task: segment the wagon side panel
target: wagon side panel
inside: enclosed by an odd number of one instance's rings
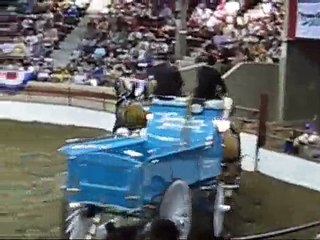
[[[128,195],[132,195],[133,191],[135,195],[140,194],[140,189],[141,173],[140,168],[127,161],[123,161],[121,158],[106,154],[93,153],[83,156],[79,156],[73,160],[69,160],[69,168],[68,187],[77,187],[80,191],[69,196],[69,201],[74,202],[78,202],[89,203],[102,206],[113,206],[119,208],[135,208],[139,206],[138,202],[128,201]]]
[[[197,161],[195,161],[189,156],[181,154],[173,154],[173,155],[153,161],[145,166],[143,171],[144,177],[143,183],[144,199],[147,202],[151,202],[160,195],[163,194],[167,187],[176,179],[182,179],[189,184],[193,183],[199,179],[199,170]]]

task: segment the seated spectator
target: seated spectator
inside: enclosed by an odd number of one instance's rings
[[[220,24],[222,25],[217,26],[216,28],[216,32],[215,36],[213,36],[212,40],[214,45],[220,50],[221,50],[223,46],[228,40],[228,36],[224,35],[222,30],[224,25]]]
[[[49,21],[45,24],[44,29],[44,41],[49,43],[53,44],[59,41],[59,37],[57,28],[54,27],[52,22]]]
[[[208,8],[207,8],[205,3],[200,3],[195,9],[191,17],[198,25],[202,25],[206,23],[209,19],[212,14],[212,10]]]
[[[290,136],[286,139],[284,147],[284,153],[296,155],[300,154],[299,153],[299,144],[297,140],[295,140],[297,137],[297,133],[296,131],[292,131],[290,134]]]
[[[62,24],[64,21],[64,17],[63,13],[60,8],[55,8],[53,12],[54,15],[53,19],[54,23],[58,24]]]
[[[239,1],[235,0],[231,0],[227,1],[223,0],[221,5],[223,5],[223,9],[224,8],[227,15],[231,16],[235,16],[241,8]]]
[[[167,20],[171,19],[173,18],[173,14],[172,11],[167,4],[164,4],[163,8],[162,9],[159,14],[159,17],[163,18]]]
[[[313,132],[307,133],[308,132],[301,134],[303,135],[298,136],[295,140],[296,140],[296,144],[307,146],[310,145],[316,145],[320,144],[320,137],[316,131],[311,131]]]
[[[82,68],[79,68],[78,71],[75,71],[73,77],[72,76],[72,81],[73,83],[82,85],[85,84],[88,77],[84,72]]]

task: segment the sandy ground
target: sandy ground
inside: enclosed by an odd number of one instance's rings
[[[320,215],[317,210],[320,199],[320,193],[296,186],[285,183],[258,173],[243,172],[242,176],[242,180],[239,192],[235,194],[233,202],[231,205],[233,210],[227,214],[226,220],[226,230],[229,230],[233,236],[240,236],[267,232],[319,220]],[[313,228],[313,229],[299,232],[281,237],[277,237],[277,239],[313,239],[319,231],[319,228]]]
[[[65,171],[65,161],[62,156],[58,154],[56,150],[63,145],[65,140],[69,138],[82,137],[90,137],[100,135],[105,132],[99,130],[28,123],[21,123],[9,121],[0,121],[0,154],[0,228],[0,237],[18,236],[21,237],[43,236],[59,237],[60,211],[59,213],[61,194],[59,188],[61,178],[60,173]]]
[[[60,204],[61,194],[59,188],[61,181],[61,172],[65,171],[65,160],[56,151],[68,138],[97,136],[105,133],[100,130],[57,126],[34,123],[22,123],[11,121],[0,121],[0,153],[0,238],[7,237],[16,237],[33,238],[37,237],[58,238],[60,232],[59,228],[61,219],[60,212]],[[315,220],[320,216],[317,210],[320,200],[320,194],[309,190],[294,186],[254,173],[244,173],[240,190],[233,203],[233,211],[228,214],[226,228],[236,236],[271,230]],[[210,239],[205,236],[210,232],[211,225],[205,223],[205,218],[199,221],[199,233],[192,239],[203,240]],[[315,230],[292,235],[289,237],[303,239],[314,237],[317,229]]]

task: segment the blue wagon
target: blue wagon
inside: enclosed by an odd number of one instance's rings
[[[108,211],[146,218],[150,217],[150,212],[157,214],[162,218],[167,218],[176,223],[180,230],[182,239],[186,239],[192,226],[192,204],[194,200],[191,189],[207,193],[214,193],[215,199],[210,210],[210,203],[207,211],[211,211],[214,225],[214,234],[219,237],[222,233],[223,219],[224,212],[230,208],[224,204],[225,192],[226,187],[238,187],[237,184],[225,184],[219,179],[223,173],[225,148],[224,134],[229,128],[230,122],[223,118],[226,108],[223,100],[215,100],[191,104],[187,98],[163,98],[153,100],[148,110],[150,113],[147,128],[141,131],[139,136],[116,136],[71,142],[60,149],[68,158],[65,195],[70,215],[65,218],[70,239],[96,237],[100,224],[101,214]],[[80,214],[82,210],[86,209],[87,214]]]

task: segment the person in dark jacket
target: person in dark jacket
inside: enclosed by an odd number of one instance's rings
[[[163,96],[181,96],[182,94],[181,90],[183,83],[183,81],[180,73],[177,67],[173,66],[170,62],[168,58],[166,60],[148,69],[148,74],[149,76],[153,76],[156,81],[157,81],[157,85],[154,91],[154,95]]]
[[[208,100],[211,99],[219,99],[227,93],[227,89],[225,84],[221,76],[221,75],[214,67],[216,60],[215,56],[209,54],[206,60],[207,66],[204,66],[199,69],[197,75],[198,81],[198,85],[196,89],[195,90],[195,98],[200,98]]]

